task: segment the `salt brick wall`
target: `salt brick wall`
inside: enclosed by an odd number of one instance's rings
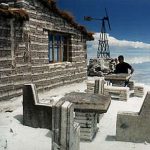
[[[24,7],[28,13],[30,18],[29,21],[24,23],[14,22],[14,57],[12,61],[11,48],[12,44],[10,40],[12,35],[11,34],[10,21],[0,17],[0,31],[1,35],[0,44],[0,78],[1,76],[0,85],[0,100],[10,99],[11,98],[22,94],[22,88],[23,84],[32,82],[35,83],[38,90],[47,90],[61,85],[68,84],[76,82],[80,82],[86,79],[86,59],[85,57],[87,52],[86,49],[86,41],[84,38],[81,42],[80,36],[81,38],[82,34],[68,23],[60,17],[52,12],[39,1],[35,0],[35,3],[31,0],[17,3],[13,3],[15,7]],[[49,64],[48,59],[48,33],[45,29],[51,31],[55,31],[69,33],[71,36],[69,50],[70,58],[70,62],[65,62],[53,64]],[[11,0],[8,1],[11,2]]]

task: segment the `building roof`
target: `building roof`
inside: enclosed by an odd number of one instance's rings
[[[56,5],[56,1],[54,0],[42,0],[44,4],[45,3],[48,7],[49,6],[50,9],[64,19],[72,26],[83,33],[83,34],[87,36],[88,40],[94,40],[93,34],[92,32],[88,32],[84,26],[80,25],[74,21],[74,17],[72,16],[70,12],[64,11],[59,9]]]
[[[74,18],[72,14],[71,16],[71,13],[66,11],[60,10],[56,5],[56,1],[54,0],[41,0],[45,6],[49,8],[52,11],[61,17],[69,23],[70,25],[78,30],[87,37],[88,40],[94,40],[93,34],[92,32],[88,32],[84,26],[80,25],[74,21]],[[29,20],[29,17],[27,12],[26,11],[19,8],[10,8],[9,5],[7,5],[3,4],[2,6],[1,4],[0,11],[0,16],[8,17],[11,18],[15,18],[21,20]],[[18,1],[20,0],[15,0]]]
[[[13,8],[3,9],[5,8],[0,8],[0,16],[3,16],[9,18],[15,18],[19,20],[29,20],[29,17],[26,11],[21,9]]]

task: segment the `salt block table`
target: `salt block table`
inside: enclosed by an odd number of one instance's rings
[[[131,75],[126,73],[120,73],[118,74],[110,74],[105,76],[105,80],[108,81],[109,81],[113,84],[112,85],[116,86],[114,85],[119,86],[124,86],[124,83],[130,79],[131,77]]]
[[[60,99],[63,100],[68,101],[74,103],[75,105],[74,107],[75,111],[86,112],[96,112],[100,114],[102,113],[106,113],[109,107],[111,101],[111,97],[108,95],[104,95],[89,93],[74,92],[70,92],[72,93],[67,94],[62,98]]]
[[[74,103],[75,119],[76,122],[80,124],[80,139],[86,141],[84,140],[90,141],[94,138],[98,130],[97,124],[98,122],[98,114],[106,113],[108,109],[111,102],[111,98],[108,94],[107,96],[98,94],[88,93],[83,93],[73,92],[68,94],[67,94],[60,100],[70,101],[68,102]]]
[[[132,83],[131,81],[129,82],[130,77],[131,79],[131,75],[126,73],[120,73],[118,74],[110,74],[105,76],[105,80],[110,82],[109,85],[110,86],[105,86],[104,88],[104,92],[105,94],[109,93],[110,94],[112,99],[117,99],[123,101],[121,100],[125,101],[123,100],[127,101],[129,98],[129,97],[133,95],[134,91],[132,90],[134,85],[132,80]],[[128,82],[128,84],[126,88],[125,82]]]

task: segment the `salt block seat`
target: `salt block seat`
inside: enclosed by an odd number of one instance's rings
[[[141,108],[139,112],[138,113],[128,112],[121,112],[117,114],[116,134],[116,139],[120,141],[140,142],[150,142],[150,91],[148,91],[146,95]]]
[[[111,97],[113,100],[117,99],[121,101],[127,101],[129,98],[130,93],[129,88],[130,87],[124,87],[110,86],[105,85],[104,88],[104,94],[106,95],[110,94],[108,95],[111,95]]]
[[[43,104],[39,102],[38,94],[37,93],[36,86],[33,84],[25,84],[23,87],[23,124],[31,127],[40,128],[46,128],[51,130],[52,128],[52,105],[50,104]]]

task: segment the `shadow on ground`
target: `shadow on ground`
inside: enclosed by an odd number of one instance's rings
[[[109,141],[116,141],[116,136],[111,135],[107,135],[106,139],[104,140]]]
[[[52,138],[52,131],[48,131],[48,134],[47,132],[46,137]]]
[[[22,125],[23,123],[23,115],[17,115],[13,117],[18,120]]]

